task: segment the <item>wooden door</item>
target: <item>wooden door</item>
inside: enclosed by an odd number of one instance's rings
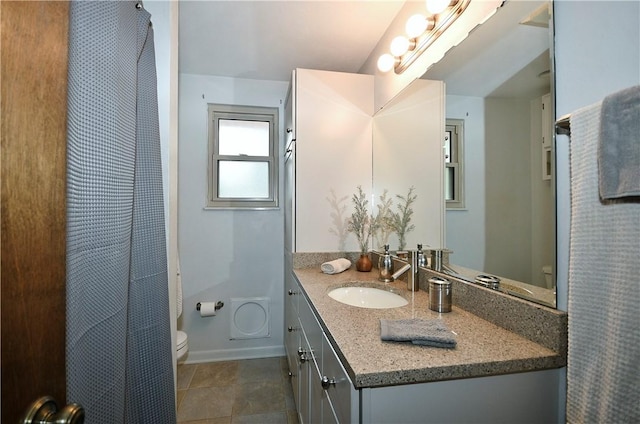
[[[1,25],[1,229],[1,419],[2,423],[15,423],[31,402],[44,395],[53,396],[61,406],[65,403],[65,260],[66,113],[68,24],[68,2],[43,2],[1,1],[0,5]]]

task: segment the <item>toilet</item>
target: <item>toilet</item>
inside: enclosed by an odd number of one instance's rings
[[[187,334],[183,331],[177,331],[176,342],[177,355],[176,356],[178,361],[182,360],[186,356],[188,349],[188,338]]]
[[[542,267],[543,275],[544,273],[545,282],[545,286],[550,289],[553,288],[553,278],[552,267],[551,265],[547,265]]]
[[[182,315],[183,309],[183,302],[182,283],[179,256],[177,260],[176,281],[176,310],[178,319]],[[178,330],[176,333],[176,357],[178,362],[184,359],[187,353],[188,349],[188,337],[186,332]]]

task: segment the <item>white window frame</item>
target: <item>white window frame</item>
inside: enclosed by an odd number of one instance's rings
[[[446,168],[453,169],[454,176],[453,180],[454,186],[453,199],[446,199],[446,209],[465,209],[464,172],[464,120],[458,119],[446,119],[446,132],[451,134],[451,143],[450,141],[452,159],[450,163],[445,161],[445,172],[448,172]]]
[[[220,209],[252,209],[257,210],[278,208],[278,156],[277,152],[279,112],[278,108],[215,104],[208,104],[208,185],[207,208]],[[268,176],[269,194],[267,198],[249,198],[219,197],[218,190],[219,161],[266,162],[269,168]],[[239,120],[269,122],[269,156],[230,155],[219,155],[218,124],[220,119],[234,119]]]

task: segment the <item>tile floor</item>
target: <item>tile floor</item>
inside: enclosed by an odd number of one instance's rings
[[[271,423],[298,424],[291,384],[289,379],[287,362],[285,357],[192,364],[179,364],[177,374],[178,402],[177,423],[202,424],[267,424]]]

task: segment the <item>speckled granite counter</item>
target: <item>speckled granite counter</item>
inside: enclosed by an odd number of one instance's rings
[[[330,298],[327,294],[330,289],[352,282],[368,282],[379,284],[375,270],[369,273],[360,273],[352,269],[336,275],[324,275],[317,267],[293,270],[320,322],[356,388],[377,387],[513,373],[562,367],[567,363],[561,355],[521,336],[482,319],[456,306],[454,293],[454,305],[450,313],[439,314],[428,309],[428,294],[424,291],[408,292],[403,282],[393,282],[392,286],[402,290],[409,303],[403,307],[388,309],[367,309],[345,305]],[[380,338],[379,321],[383,319],[418,318],[441,318],[449,329],[457,333],[457,347],[453,349],[434,348],[402,343],[382,342]]]

